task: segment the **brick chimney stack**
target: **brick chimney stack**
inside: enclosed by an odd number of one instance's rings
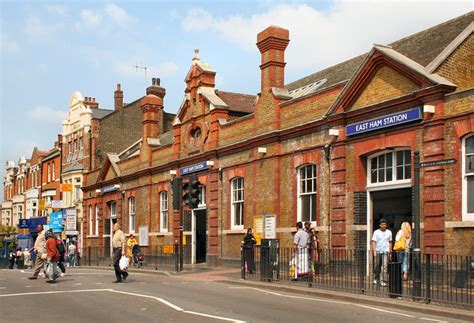
[[[114,93],[114,107],[115,111],[116,111],[120,110],[123,106],[123,92],[121,89],[121,84],[117,84],[117,88],[115,92]]]
[[[260,67],[261,71],[261,92],[267,91],[273,87],[282,88],[284,87],[284,68],[286,64],[284,57],[285,50],[289,42],[289,30],[276,26],[270,26],[257,35],[257,46],[261,54],[261,63]]]
[[[166,93],[166,90],[160,86],[160,78],[152,78],[152,85],[146,89],[147,95],[140,101],[140,105],[142,112],[142,135],[143,143],[146,143],[148,138],[156,138],[163,133],[164,122],[163,121],[163,99]]]
[[[97,109],[99,106],[99,102],[96,102],[96,98],[89,97],[85,97],[84,100],[84,104],[90,108],[93,109]]]

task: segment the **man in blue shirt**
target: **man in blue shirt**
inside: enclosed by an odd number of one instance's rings
[[[389,260],[391,256],[392,244],[392,232],[389,230],[387,230],[387,222],[383,217],[379,222],[380,229],[376,230],[373,234],[372,239],[372,248],[374,259],[374,279],[373,283],[377,284],[379,281],[381,286],[387,286],[386,282],[388,277],[387,273],[388,265]]]

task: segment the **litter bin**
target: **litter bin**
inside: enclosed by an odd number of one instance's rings
[[[262,239],[260,248],[261,252],[260,263],[260,276],[261,280],[272,280],[279,279],[279,239]]]
[[[402,292],[402,284],[401,267],[401,263],[399,262],[389,262],[388,266],[389,278],[389,296],[393,298],[395,298],[401,296]]]

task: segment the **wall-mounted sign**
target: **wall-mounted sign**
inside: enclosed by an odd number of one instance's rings
[[[456,163],[456,159],[444,159],[446,160],[441,160],[426,162],[422,162],[420,163],[420,167],[428,167],[441,166],[448,165]]]
[[[52,200],[51,203],[51,207],[54,208],[58,209],[59,208],[63,208],[63,205],[62,200]]]
[[[63,223],[63,213],[61,212],[55,212],[50,214],[49,224],[49,228],[51,229],[55,232],[60,232],[63,230],[64,226],[62,223]]]
[[[72,192],[73,185],[69,183],[63,183],[65,184],[61,184],[61,191],[64,192]]]
[[[139,229],[139,246],[148,246],[148,226],[140,226]]]
[[[116,191],[119,189],[119,185],[110,185],[112,186],[107,186],[102,188],[101,191],[102,195],[103,194],[111,192]]]
[[[415,108],[410,110],[409,110],[388,115],[369,120],[347,125],[346,128],[346,132],[347,136],[355,135],[367,132],[378,130],[384,128],[390,127],[415,121],[422,119],[421,108]]]
[[[264,227],[264,235],[265,239],[275,239],[276,237],[276,217],[274,216],[265,216]]]
[[[20,219],[19,222],[19,228],[29,228],[29,220],[27,219]]]
[[[68,231],[73,231],[77,230],[77,213],[76,209],[72,208],[64,210],[63,211],[63,212],[65,216],[65,226],[66,226],[65,230]]]
[[[179,171],[180,176],[182,176],[188,174],[193,173],[204,170],[207,170],[209,167],[206,161],[200,163],[184,167],[180,168]]]

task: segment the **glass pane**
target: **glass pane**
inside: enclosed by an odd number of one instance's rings
[[[403,178],[407,179],[410,179],[411,177],[411,165],[407,165],[406,167],[405,165],[405,177]]]
[[[470,213],[474,213],[474,176],[471,176],[467,177],[467,212]]]
[[[396,154],[396,164],[397,166],[402,165],[403,165],[403,156],[404,152],[402,151],[397,151]]]
[[[310,217],[310,216],[311,204],[310,206],[311,200],[310,201],[311,195],[303,195],[305,196],[301,196],[301,220],[304,221],[309,221]]]
[[[388,168],[387,167],[386,176],[386,180],[388,181],[392,181],[392,167]]]
[[[388,153],[386,156],[386,162],[387,168],[392,167],[393,155],[392,153]]]
[[[377,173],[376,169],[372,169],[371,174],[371,183],[376,183],[377,181]]]
[[[405,160],[404,161],[406,165],[411,164],[411,151],[409,150],[405,150],[404,152],[404,156]]]
[[[466,156],[466,168],[465,172],[468,173],[474,173],[474,155],[468,155],[470,156]]]
[[[470,136],[472,137],[467,138],[465,142],[465,150],[466,154],[474,153],[474,136]]]
[[[379,182],[385,182],[385,170],[383,169],[379,169],[378,174],[379,178]]]
[[[396,179],[398,180],[402,180],[403,178],[403,167],[401,166],[397,166],[396,171]]]
[[[316,199],[316,194],[312,194],[311,197],[311,221],[316,221],[316,204],[317,206]]]
[[[371,161],[371,169],[372,171],[376,169],[377,169],[377,158],[373,158]]]
[[[379,168],[385,168],[385,155],[381,156],[379,156]]]

